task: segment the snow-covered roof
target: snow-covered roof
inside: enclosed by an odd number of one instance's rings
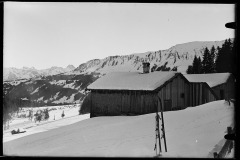
[[[209,74],[184,74],[185,78],[190,82],[206,82],[210,87],[214,87],[221,84],[226,83],[227,80],[231,74],[229,73],[213,73]]]
[[[156,89],[162,85],[168,80],[174,76],[179,72],[169,71],[154,71],[156,72],[146,73],[145,74],[138,72],[111,72],[100,78],[88,86],[87,89],[95,89],[114,90],[147,90],[151,91]]]

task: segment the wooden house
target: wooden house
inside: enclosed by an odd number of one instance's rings
[[[190,82],[189,92],[190,100],[189,99],[190,106],[196,106],[213,101],[217,100],[218,98],[216,94],[215,93],[206,82]]]
[[[213,73],[211,74],[188,74],[184,75],[189,82],[194,83],[199,83],[206,82],[211,88],[216,96],[218,100],[227,99],[225,100],[231,99],[235,99],[235,80],[234,76],[230,73]]]
[[[194,104],[198,104],[201,102],[195,103],[197,98],[192,96],[199,96],[203,93],[206,98],[206,102],[216,100],[215,96],[210,88],[207,83],[200,83],[193,85],[180,73],[172,71],[166,72],[159,71],[148,73],[145,69],[143,73],[137,72],[116,72],[110,73],[100,78],[88,86],[86,89],[92,91],[85,100],[89,103],[83,103],[90,106],[90,117],[103,116],[126,115],[135,115],[151,113],[156,112],[157,100],[157,96],[161,98],[163,109],[165,111],[183,109]],[[197,94],[191,95],[193,90]]]

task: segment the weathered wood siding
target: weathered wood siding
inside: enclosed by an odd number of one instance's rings
[[[130,93],[128,92],[124,93],[122,93],[122,98],[121,96],[122,102],[122,106],[125,106],[123,107],[122,108],[122,112],[123,114],[130,113],[131,109],[130,100]]]
[[[190,106],[195,106],[210,102],[216,100],[217,100],[213,93],[211,92],[209,86],[208,88],[207,84],[203,83],[191,83],[190,86]]]
[[[149,91],[124,91],[118,90],[120,91],[94,90],[91,91],[91,117],[97,116],[122,115],[129,115],[134,114],[138,115],[141,114],[154,113],[156,110],[157,102],[156,104],[157,98],[155,97],[160,96],[164,112],[165,111],[170,110],[174,110],[183,109],[190,106],[195,106],[199,105],[216,100],[215,96],[212,92],[209,86],[205,83],[189,83],[185,78],[178,74],[175,78],[171,79],[167,84],[153,92]],[[157,109],[160,111],[160,108]]]
[[[228,99],[232,98],[235,99],[235,80],[233,76],[231,75],[227,81],[226,83],[222,84],[212,88],[215,93],[218,97],[219,99]],[[221,98],[220,91],[223,90],[224,92],[224,96],[225,97]]]
[[[161,98],[162,102],[163,110],[167,110],[166,107],[165,105],[164,107],[164,101],[166,100],[170,100],[172,105],[171,108],[171,110],[179,109],[183,109],[189,106],[190,102],[189,101],[189,86],[188,82],[187,82],[180,76],[178,76],[171,81],[158,92],[158,96]]]
[[[91,104],[91,113],[92,117],[99,116],[105,116],[112,115],[110,116],[120,115],[141,114],[152,113],[156,111],[154,100],[154,95],[153,93],[134,91],[104,91],[98,92],[100,91],[92,91]]]
[[[190,105],[189,88],[189,84],[183,77],[179,75],[173,79],[158,91],[154,92],[144,91],[106,91],[104,90],[100,91],[92,90],[91,105],[91,116],[112,115],[121,115],[142,114],[153,113],[156,111],[157,99],[156,97],[159,96],[161,99],[163,110],[169,110],[184,109]],[[168,105],[168,109],[164,105],[164,104]],[[160,111],[160,108],[157,109]]]

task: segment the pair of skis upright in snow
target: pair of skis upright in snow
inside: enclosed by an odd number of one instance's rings
[[[156,134],[156,140],[154,150],[156,150],[156,157],[161,156],[162,149],[161,146],[161,139],[163,138],[164,140],[165,152],[167,152],[166,139],[165,132],[164,123],[163,114],[163,110],[161,100],[159,97],[157,97],[158,103],[157,103],[158,105],[156,105],[156,126],[155,130]],[[161,127],[162,137],[160,133],[159,120],[163,120],[162,121]],[[158,113],[158,107],[160,105],[161,118],[160,115]],[[158,147],[156,146],[159,146],[159,154],[157,150]]]

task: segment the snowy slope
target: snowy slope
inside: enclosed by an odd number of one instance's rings
[[[41,106],[45,105],[49,106],[62,103],[63,104],[68,104],[79,103],[83,100],[86,95],[85,90],[86,86],[90,84],[98,78],[98,75],[91,73],[93,74],[70,75],[55,75],[49,76],[39,79],[17,80],[9,82],[3,82],[3,94],[4,99],[11,107],[11,103],[15,103],[20,104],[18,103],[20,100],[23,107],[30,106]]]
[[[189,65],[191,65],[193,61],[195,55],[202,58],[205,48],[211,49],[212,46],[216,47],[222,47],[224,40],[222,41],[198,41],[180,44],[174,46],[166,50],[150,51],[143,53],[136,53],[128,55],[122,55],[110,56],[103,59],[94,59],[80,65],[76,69],[71,72],[76,74],[81,73],[97,72],[103,74],[111,72],[124,71],[131,72],[142,71],[142,61],[146,61],[150,62],[150,68],[154,70],[163,71],[167,71],[172,70],[177,68],[177,71],[185,73]],[[69,72],[65,74],[70,74]]]
[[[3,141],[6,142],[12,140],[32,134],[36,133],[41,132],[62,126],[68,125],[86,119],[90,117],[90,114],[80,115],[79,117],[79,109],[81,106],[81,104],[77,104],[75,105],[69,105],[51,106],[41,107],[27,108],[23,108],[19,111],[18,115],[24,115],[24,113],[27,117],[29,114],[29,110],[32,110],[34,115],[38,110],[43,110],[47,108],[48,108],[49,112],[49,119],[38,122],[37,120],[36,124],[34,120],[35,119],[29,120],[29,118],[17,118],[16,112],[14,115],[10,123],[9,129],[3,131],[3,135],[4,135]],[[17,130],[18,128],[21,130],[27,130],[27,133],[23,134],[20,134],[12,136],[9,132],[14,129]],[[65,115],[63,119],[61,116],[63,112],[63,110]]]
[[[155,156],[154,146],[155,142],[155,113],[137,116],[126,116],[104,117],[97,117],[78,122],[70,125],[27,136],[3,143],[3,152],[5,155],[26,156],[69,156],[71,157],[80,156],[127,157],[151,157]],[[222,142],[226,133],[226,128],[233,124],[233,118],[234,108],[232,103],[230,107],[225,101],[221,100],[190,108],[184,110],[164,112],[164,117],[168,152],[163,152],[163,157],[208,157],[215,147],[221,140]]]

